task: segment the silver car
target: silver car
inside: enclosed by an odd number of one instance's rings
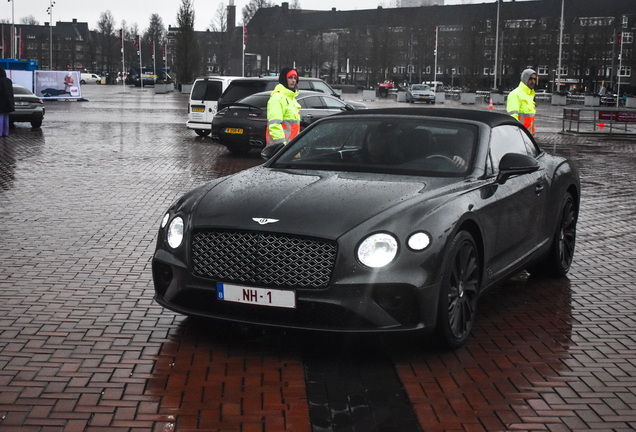
[[[420,101],[432,104],[435,104],[435,92],[428,85],[422,84],[415,84],[408,88],[406,94],[406,102],[413,103],[417,101]]]
[[[41,126],[45,112],[44,103],[42,99],[31,92],[30,90],[23,86],[17,84],[13,84],[15,110],[9,113],[9,120],[10,124],[17,122],[29,122],[33,128],[38,128]]]

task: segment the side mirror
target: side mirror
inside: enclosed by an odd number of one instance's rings
[[[344,107],[344,110],[348,111],[352,111],[356,109],[351,105],[347,103],[346,103]]]
[[[519,175],[528,174],[537,171],[539,168],[537,161],[533,158],[527,155],[515,153],[506,153],[501,159],[499,163],[499,173],[497,179],[497,183],[504,184],[512,175]]]
[[[261,152],[261,157],[266,160],[268,160],[274,156],[279,151],[285,146],[283,143],[278,143],[276,144],[272,144],[268,146],[265,147]]]

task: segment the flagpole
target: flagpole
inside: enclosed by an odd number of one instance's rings
[[[11,52],[12,58],[15,58],[15,29],[14,8],[14,0],[11,0],[12,6],[12,17],[11,38],[11,44],[12,50]]]

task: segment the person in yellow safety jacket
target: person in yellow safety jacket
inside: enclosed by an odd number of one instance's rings
[[[298,74],[296,70],[285,66],[281,71],[279,77],[279,83],[272,92],[267,107],[267,113],[268,123],[266,136],[268,145],[279,143],[287,144],[300,132],[300,105],[295,99],[298,94]]]
[[[507,110],[508,114],[514,117],[521,122],[530,133],[534,136],[535,132],[535,126],[536,104],[534,99],[535,93],[534,87],[537,81],[537,75],[535,71],[531,69],[525,69],[521,75],[521,81],[518,87],[509,94],[507,100]]]

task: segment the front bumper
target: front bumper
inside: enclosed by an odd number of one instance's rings
[[[166,308],[185,315],[210,318],[234,323],[251,324],[283,328],[337,332],[367,332],[414,331],[433,329],[436,319],[439,285],[418,287],[408,283],[397,281],[393,283],[370,281],[366,283],[341,283],[333,280],[326,289],[294,289],[296,296],[296,308],[292,309],[228,302],[217,298],[216,281],[193,275],[184,264],[165,251],[157,250],[152,262],[156,301]]]

